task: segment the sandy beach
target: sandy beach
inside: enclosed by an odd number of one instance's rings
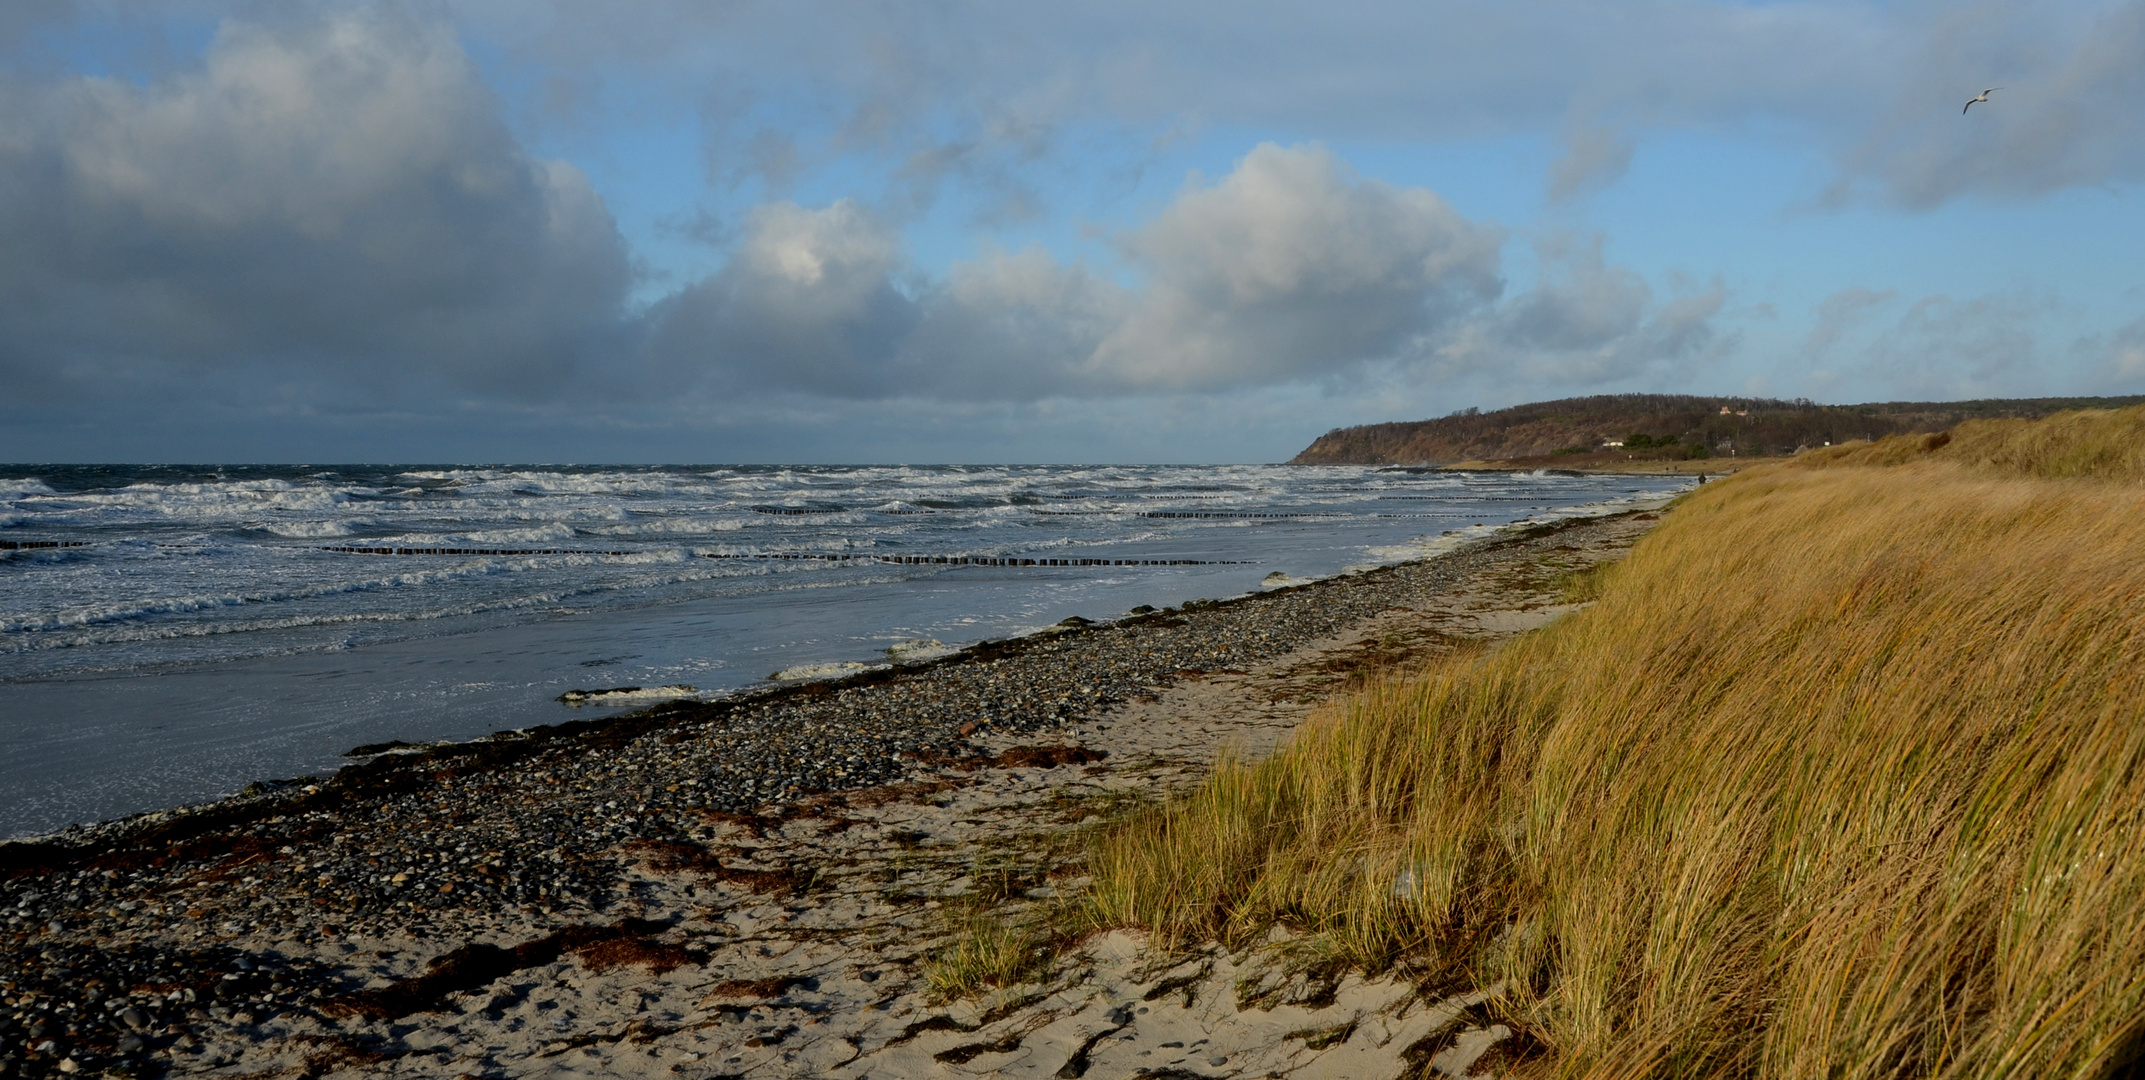
[[[1221,754],[1262,755],[1336,691],[1466,641],[1505,637],[1556,617],[1563,575],[1621,554],[1656,516],[1640,513],[1533,528],[1451,556],[1104,622],[1070,620],[1051,634],[983,645],[943,659],[722,702],[663,705],[629,717],[505,733],[482,742],[381,752],[325,780],[265,788],[243,797],[1,846],[0,1076],[90,1075],[367,1076],[1483,1076],[1527,1042],[1472,1010],[1476,997],[1431,994],[1396,970],[1374,979],[1300,963],[1281,934],[1259,950],[1158,955],[1122,930],[1051,945],[1026,983],[942,1001],[931,969],[977,913],[1010,919],[1076,892],[1083,839],[1112,816],[1195,783]]]

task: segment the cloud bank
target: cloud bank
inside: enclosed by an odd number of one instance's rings
[[[614,330],[629,275],[625,248],[600,199],[573,165],[532,158],[500,121],[498,105],[448,31],[376,12],[279,30],[227,25],[199,68],[143,86],[119,79],[82,77],[0,88],[0,271],[0,379],[54,393],[94,393],[114,382],[261,363],[361,384],[394,384],[416,375],[451,386],[520,395],[544,393]]]
[[[116,383],[265,370],[390,394],[430,384],[470,397],[536,402],[658,392],[733,403],[739,393],[782,391],[845,399],[906,397],[990,401],[1210,391],[1341,377],[1367,364],[1429,363],[1462,338],[1477,355],[1499,347],[1574,360],[1560,374],[1585,382],[1630,373],[1608,354],[1662,348],[1661,319],[1695,320],[1669,312],[1643,323],[1652,293],[1635,275],[1602,265],[1597,246],[1566,278],[1502,303],[1505,229],[1464,218],[1434,192],[1365,179],[1323,147],[1262,144],[1214,181],[1195,177],[1149,221],[1110,238],[1113,266],[1066,262],[1038,249],[986,252],[935,277],[909,261],[896,221],[853,199],[812,208],[779,201],[751,211],[721,269],[636,312],[626,310],[630,256],[602,201],[570,163],[540,160],[518,142],[451,32],[389,11],[370,9],[276,29],[227,23],[198,67],[146,84],[93,76],[9,86],[0,107],[25,120],[0,145],[1,374],[48,397],[108,395]]]
[[[850,201],[815,210],[787,204],[761,207],[745,226],[744,238],[723,270],[665,300],[650,313],[653,352],[673,381],[690,371],[712,380],[849,397],[927,396],[983,400],[1211,390],[1331,376],[1357,364],[1394,358],[1480,311],[1500,294],[1501,229],[1466,221],[1433,192],[1365,181],[1323,148],[1259,145],[1219,182],[1190,185],[1152,221],[1114,240],[1130,281],[1032,249],[957,262],[940,282],[904,262],[897,235],[887,222]]]
[[[1746,341],[1726,282],[1619,264],[1586,215],[1647,171],[1649,142],[1663,132],[1769,132],[1813,161],[1806,212],[1923,212],[2145,180],[2145,0],[2062,6],[1989,1],[1947,10],[1837,2],[1761,5],[1670,0],[1555,0],[1523,9],[1466,3],[1230,6],[1186,0],[1046,8],[668,2],[623,8],[577,0],[432,0],[423,6],[336,0],[242,9],[222,0],[120,6],[35,0],[0,17],[0,420],[93,429],[191,407],[225,426],[259,417],[458,427],[572,421],[625,431],[929,414],[943,423],[1139,403],[1157,416],[1199,400],[1256,401],[1269,419],[1314,399],[1412,411],[1449,386],[1486,400],[1691,384],[1725,370]],[[1876,283],[1814,303],[1811,330],[1777,335],[1811,377],[1924,394],[2034,388],[2058,353],[2091,386],[2124,389],[2140,379],[2134,311],[2101,318],[2103,334],[2057,333],[2042,298]],[[1304,132],[1376,148],[1523,137],[1538,152],[1545,225],[1472,218],[1432,189],[1369,177]],[[604,121],[646,113],[693,141],[693,192],[651,210],[646,191],[607,188],[697,252],[689,272],[636,249],[573,156],[604,176]],[[1012,222],[1078,228],[1091,188],[1137,189],[1171,145],[1223,128],[1242,157],[1059,249],[992,242]],[[65,28],[161,19],[213,24],[213,40],[149,64],[85,73]],[[1956,104],[1981,84],[2008,87],[1963,119]]]

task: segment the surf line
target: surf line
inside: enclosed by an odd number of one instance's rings
[[[734,554],[706,553],[702,557],[717,559],[755,559],[840,562],[854,561],[902,565],[966,565],[1012,567],[1069,567],[1237,565],[1247,561],[1241,560],[1065,558],[1033,558],[977,556],[903,556],[791,553]]]

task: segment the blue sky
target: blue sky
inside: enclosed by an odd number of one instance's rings
[[[1644,391],[1870,400],[2144,393],[2145,4],[1600,2],[913,4],[538,0],[328,2],[28,0],[0,16],[0,461],[1259,461],[1284,459],[1327,428],[1579,394]]]

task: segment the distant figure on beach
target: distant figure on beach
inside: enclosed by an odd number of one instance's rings
[[[1989,94],[1997,90],[2002,89],[2002,87],[1991,87],[1981,91],[1979,95],[1969,100],[1962,109],[1962,116],[1966,113],[1974,103],[1989,102]]]

